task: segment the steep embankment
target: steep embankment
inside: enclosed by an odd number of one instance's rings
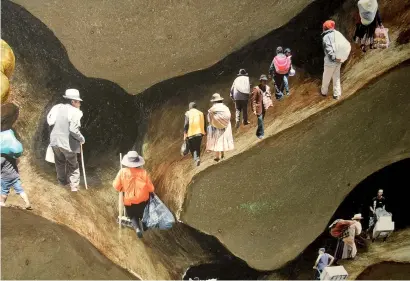
[[[72,65],[64,45],[48,27],[20,6],[8,1],[2,1],[2,38],[8,42],[16,54],[16,69],[12,82],[12,99],[20,108],[20,116],[15,126],[24,144],[26,151],[20,166],[23,181],[35,208],[35,213],[68,226],[84,236],[104,254],[115,262],[135,272],[144,279],[178,279],[190,265],[214,260],[222,254],[216,242],[181,224],[169,232],[150,232],[143,241],[137,241],[132,231],[118,230],[115,221],[117,197],[110,184],[118,168],[118,152],[125,152],[133,147],[143,152],[161,198],[179,215],[184,200],[186,188],[194,175],[212,164],[211,157],[205,155],[202,167],[193,170],[190,159],[181,160],[178,152],[182,137],[183,114],[189,101],[196,100],[201,109],[207,108],[210,95],[214,92],[220,92],[226,97],[232,81],[238,69],[244,67],[251,73],[253,82],[262,73],[266,72],[276,46],[280,44],[292,47],[299,77],[292,82],[292,96],[274,107],[267,117],[267,137],[274,134],[333,104],[316,96],[317,79],[320,75],[323,55],[319,35],[322,21],[334,14],[342,32],[351,33],[353,29],[352,17],[354,2],[318,0],[288,24],[231,55],[211,68],[162,82],[148,89],[136,97],[131,97],[118,85],[106,80],[87,78]],[[86,138],[85,153],[90,190],[73,194],[55,185],[55,177],[53,167],[44,163],[44,151],[48,144],[48,130],[45,123],[45,115],[52,105],[57,102],[67,87],[80,88],[84,102],[83,130]],[[394,42],[391,49],[374,51],[364,56],[355,50],[344,70],[344,96],[350,95],[370,80],[390,68],[409,58],[408,40],[401,35],[405,27],[400,28],[402,21],[409,22],[403,3],[390,6],[384,15],[386,26],[397,27],[391,34]],[[235,155],[256,145],[254,138],[254,124],[248,129],[239,131],[235,136],[236,150],[227,156]],[[101,45],[85,44],[96,51]],[[402,46],[395,42],[397,38],[401,38]],[[141,60],[145,67],[149,64]],[[83,65],[87,66],[88,62],[84,60]]]
[[[282,1],[278,0],[266,1],[257,0],[232,2],[215,0],[205,1],[181,1],[143,0],[113,1],[83,0],[61,1],[45,0],[41,1],[23,0],[12,0],[21,5],[50,28],[66,48],[70,60],[77,69],[86,76],[104,78],[119,84],[122,88],[131,93],[136,94],[156,83],[177,76],[208,67],[217,62],[228,54],[259,38],[274,29],[279,27],[294,17],[308,4],[314,0],[302,0]],[[260,16],[264,11],[271,11],[266,16]]]
[[[216,166],[212,167],[195,177],[189,188],[182,220],[196,228],[215,236],[237,256],[243,258],[252,267],[265,270],[278,268],[295,257],[320,234],[339,204],[358,183],[371,174],[387,165],[410,156],[410,129],[408,125],[410,118],[410,98],[406,90],[410,85],[409,74],[410,67],[406,66],[396,70],[361,90],[354,96],[335,107],[328,109],[276,136],[263,141],[259,145]]]

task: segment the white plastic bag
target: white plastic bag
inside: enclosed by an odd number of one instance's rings
[[[295,76],[296,72],[294,68],[293,67],[292,65],[291,68],[289,72],[289,76],[291,77]]]
[[[51,146],[49,145],[46,151],[46,155],[45,160],[50,163],[55,163],[54,154]]]
[[[349,41],[343,36],[343,34],[336,30],[334,30],[334,47],[336,58],[341,60],[341,62],[345,62],[348,58],[351,50],[351,45]]]

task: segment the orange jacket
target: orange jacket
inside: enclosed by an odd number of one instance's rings
[[[125,167],[120,170],[117,175],[113,182],[113,186],[116,190],[120,192],[124,192],[124,197],[123,199],[124,205],[129,206],[133,204],[138,204],[145,201],[149,200],[149,193],[154,191],[154,187],[148,174],[145,169],[139,168],[131,168]]]

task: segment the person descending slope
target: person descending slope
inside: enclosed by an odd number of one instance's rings
[[[80,97],[79,91],[75,89],[67,89],[63,97],[69,101],[67,104],[59,104],[54,106],[47,115],[47,122],[52,128],[50,139],[50,145],[54,153],[57,176],[59,184],[63,186],[70,184],[71,190],[73,192],[77,191],[80,183],[80,171],[76,153],[80,153],[80,145],[85,143],[85,139],[80,130],[80,121],[83,115],[82,111],[80,109],[82,99]]]
[[[133,228],[135,229],[136,233],[139,238],[143,237],[143,230],[142,220],[145,208],[150,197],[150,193],[154,191],[154,187],[148,174],[145,169],[142,168],[145,162],[143,158],[135,151],[129,151],[123,158],[121,163],[124,167],[118,173],[113,183],[113,187],[119,192],[124,192],[123,202],[127,213],[131,220]]]
[[[211,103],[213,103],[212,107],[208,111],[208,121],[209,125],[207,129],[207,142],[206,147],[207,151],[215,151],[215,156],[214,161],[218,162],[219,161],[224,158],[224,151],[234,150],[234,145],[230,120],[231,116],[230,110],[227,106],[223,104],[223,98],[217,93],[212,95]]]
[[[384,28],[381,20],[380,13],[379,13],[377,0],[360,0],[357,4],[358,6],[360,19],[356,25],[356,30],[353,39],[356,43],[360,44],[360,47],[363,52],[366,52],[366,46],[370,46],[370,49],[373,49],[375,30],[376,32],[376,27]]]
[[[351,48],[350,43],[346,40],[342,34],[335,29],[335,22],[331,20],[327,20],[323,25],[323,32],[322,34],[324,54],[325,54],[324,61],[324,68],[321,91],[321,96],[327,96],[328,90],[329,85],[331,80],[333,80],[333,95],[334,99],[340,99],[341,93],[340,73],[341,65],[347,58],[350,52]]]
[[[236,111],[236,123],[235,127],[239,129],[240,123],[240,116],[242,111],[243,119],[243,125],[249,125],[248,118],[248,103],[250,92],[250,84],[248,74],[245,69],[240,69],[238,76],[234,81],[230,91],[230,97],[234,100]]]
[[[195,165],[198,166],[200,165],[200,155],[201,145],[202,139],[205,134],[205,125],[204,116],[202,112],[196,109],[198,107],[194,101],[189,104],[189,110],[185,113],[184,134],[184,140],[188,139],[188,146],[191,153],[194,159]]]
[[[276,51],[277,55],[274,58],[271,64],[269,70],[269,74],[273,77],[274,87],[275,85],[276,96],[277,100],[281,100],[283,97],[283,93],[285,89],[285,84],[284,77],[289,73],[291,66],[291,62],[290,58],[285,55],[282,47],[277,47]]]

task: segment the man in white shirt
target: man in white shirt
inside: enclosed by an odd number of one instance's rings
[[[76,153],[80,153],[81,144],[85,143],[85,139],[80,130],[80,121],[83,114],[80,108],[82,99],[80,97],[79,91],[75,89],[67,89],[63,97],[69,101],[69,103],[55,105],[50,111],[47,116],[47,122],[52,128],[50,139],[50,146],[52,147],[54,154],[57,176],[59,184],[65,186],[69,184],[71,188],[71,191],[77,191],[80,181],[80,171]]]
[[[239,128],[240,124],[240,117],[241,111],[243,114],[243,125],[249,125],[248,118],[248,102],[250,94],[250,84],[248,74],[245,69],[240,69],[238,76],[234,81],[230,93],[230,97],[234,100],[235,104],[236,112],[236,128]]]

